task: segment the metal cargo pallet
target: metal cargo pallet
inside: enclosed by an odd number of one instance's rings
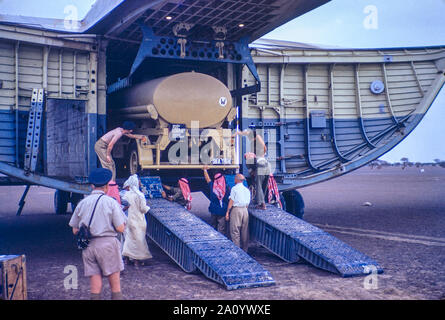
[[[384,272],[377,262],[324,231],[274,206],[268,205],[266,210],[260,210],[249,206],[250,230],[251,239],[256,241],[287,262],[297,262],[301,258],[319,268],[335,273],[339,274],[344,277],[365,275],[375,272],[380,273]]]
[[[191,273],[199,270],[208,278],[223,285],[229,290],[273,285],[275,282],[270,273],[231,241],[202,220],[189,212],[179,204],[162,199],[153,198],[147,201],[151,209],[147,215],[147,235],[168,255],[186,272]]]

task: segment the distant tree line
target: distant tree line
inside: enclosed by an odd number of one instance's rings
[[[400,162],[391,163],[386,161],[377,159],[369,163],[369,166],[373,169],[375,168],[380,169],[384,167],[402,167],[400,168],[404,169],[407,167],[411,167],[416,166],[414,167],[420,168],[426,166],[434,166],[432,167],[438,166],[444,168],[445,168],[445,161],[440,159],[434,159],[434,162],[412,162],[406,157],[400,158]]]

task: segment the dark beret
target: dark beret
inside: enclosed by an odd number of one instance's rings
[[[99,169],[95,169],[90,173],[89,178],[89,182],[97,187],[100,187],[105,185],[110,181],[112,177],[112,173],[109,169],[103,168],[97,168]]]
[[[134,122],[130,121],[125,121],[123,124],[122,128],[125,130],[134,130],[135,126],[136,126]]]

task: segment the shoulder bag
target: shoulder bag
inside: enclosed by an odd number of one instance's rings
[[[90,226],[97,206],[98,202],[103,195],[102,195],[100,196],[99,196],[96,202],[91,216],[89,222],[88,227],[83,224],[81,225],[76,238],[77,242],[77,246],[79,250],[82,250],[87,248],[92,237],[91,233],[90,232]]]

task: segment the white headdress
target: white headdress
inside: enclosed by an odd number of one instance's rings
[[[139,179],[136,173],[135,175],[131,175],[125,182],[123,186],[125,189],[125,187],[129,187],[131,191],[135,192],[138,196],[142,197],[144,200],[145,202],[145,197],[143,193],[140,191],[139,186]]]

